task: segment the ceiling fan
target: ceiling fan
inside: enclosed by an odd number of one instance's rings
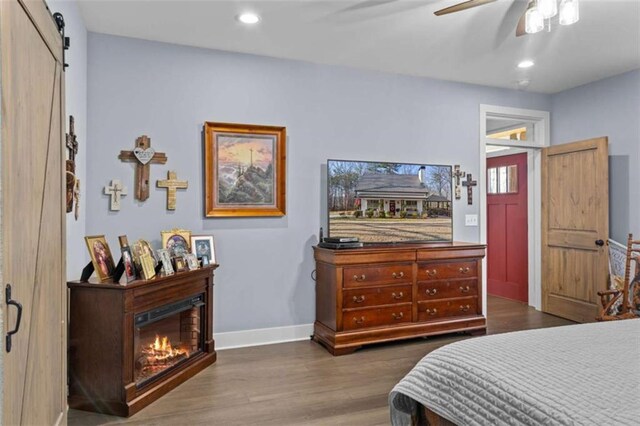
[[[529,0],[521,2],[523,6],[523,11],[516,28],[516,35],[517,37],[538,32],[545,28],[545,18],[548,24],[550,19],[558,14],[558,9],[560,17],[559,21],[561,25],[571,25],[579,20],[578,0],[561,0],[559,8],[557,0]],[[458,12],[497,1],[495,0],[468,0],[463,2],[434,12],[435,16],[440,16]]]

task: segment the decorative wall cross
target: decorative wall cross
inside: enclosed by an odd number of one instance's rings
[[[466,176],[467,180],[462,182],[463,186],[467,187],[468,205],[472,205],[473,201],[473,199],[472,188],[477,185],[477,181],[473,180],[471,174],[467,174]]]
[[[167,210],[176,210],[176,193],[177,189],[188,189],[188,181],[181,181],[177,180],[177,174],[173,171],[169,171],[167,180],[157,180],[157,187],[167,189]]]
[[[136,162],[135,185],[135,198],[140,201],[145,201],[149,196],[150,164],[165,164],[167,160],[166,154],[160,152],[156,152],[151,146],[150,138],[145,135],[137,138],[134,150],[130,151],[122,150],[118,158],[125,162]]]
[[[110,209],[114,211],[120,211],[120,205],[121,197],[127,195],[127,188],[122,185],[121,181],[117,179],[113,179],[110,186],[104,186],[104,192],[106,195],[110,195]]]
[[[461,189],[460,191],[461,178],[464,178],[466,175],[466,173],[461,171],[460,169],[460,165],[455,165],[454,167],[454,171],[451,176],[455,179],[455,198],[460,200],[461,196]]]
[[[74,203],[74,189],[76,184],[75,167],[75,157],[78,151],[78,143],[74,128],[74,117],[70,115],[69,122],[69,132],[66,136],[66,147],[69,151],[68,154],[68,158],[66,161],[66,213],[72,212]]]

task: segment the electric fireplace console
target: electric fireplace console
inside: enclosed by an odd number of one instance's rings
[[[154,279],[135,281],[127,285],[112,283],[82,282],[76,281],[67,283],[70,290],[70,311],[68,356],[69,364],[69,407],[77,409],[129,417],[216,361],[213,334],[213,276],[217,265],[210,265],[194,271],[180,272],[170,276],[159,276]]]

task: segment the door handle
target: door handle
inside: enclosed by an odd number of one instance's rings
[[[595,243],[596,245],[601,247],[604,246],[604,241],[600,239],[596,240]]]
[[[9,353],[12,348],[12,336],[18,332],[20,327],[22,314],[22,306],[18,301],[12,300],[11,293],[11,285],[7,283],[5,291],[5,299],[8,308],[11,304],[17,308],[17,317],[16,322],[15,329],[7,332],[6,339],[6,352]]]

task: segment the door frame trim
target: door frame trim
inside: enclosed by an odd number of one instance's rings
[[[487,243],[487,207],[486,178],[486,145],[494,145],[527,149],[528,176],[528,249],[529,253],[528,272],[528,304],[538,310],[541,310],[542,293],[541,280],[542,275],[541,264],[541,168],[542,154],[541,149],[550,145],[550,113],[546,111],[524,109],[482,104],[480,104],[479,148],[480,170],[478,181],[479,188],[480,216],[479,221],[480,241],[483,245]],[[520,142],[500,141],[486,137],[486,121],[488,117],[495,118],[506,118],[524,120],[532,122],[534,126],[534,140],[530,142]],[[487,291],[487,271],[486,256],[483,260],[483,292]],[[487,312],[486,302],[487,298],[483,298],[483,312]]]

